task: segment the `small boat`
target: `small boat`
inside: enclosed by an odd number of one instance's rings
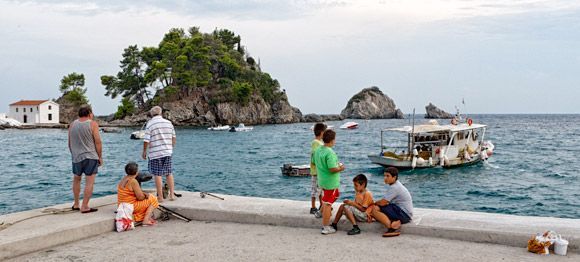
[[[235,126],[231,126],[229,130],[229,132],[245,132],[253,130],[253,127],[249,126],[250,127],[246,127],[243,123],[240,123],[237,127]]]
[[[143,125],[141,130],[132,132],[130,136],[130,139],[139,140],[144,138],[145,134],[145,128],[146,124],[144,125]]]
[[[486,125],[478,124],[473,123],[472,119],[467,119],[466,123],[458,123],[456,119],[452,124],[446,125],[439,125],[436,120],[432,120],[427,124],[401,127],[381,130],[381,151],[377,154],[368,154],[370,161],[376,164],[387,167],[395,167],[401,169],[429,168],[439,166],[448,168],[474,164],[487,160],[493,154],[494,146],[490,141],[484,141]],[[385,132],[393,132],[405,134],[398,141],[398,143],[392,146],[385,146],[383,136]],[[396,139],[389,138],[389,141],[397,142]]]
[[[231,128],[230,127],[229,125],[223,125],[225,126],[220,125],[219,126],[213,127],[209,127],[208,130],[213,131],[227,131]]]
[[[340,126],[340,129],[354,129],[358,128],[358,123],[354,122],[347,122]]]
[[[100,131],[104,133],[120,133],[122,132],[121,129],[112,127],[102,127]]]
[[[310,176],[310,165],[299,165],[285,164],[281,167],[281,171],[284,176],[298,177],[305,176]]]
[[[327,125],[327,127],[325,128],[330,129],[334,129],[334,126],[332,125]],[[310,130],[314,130],[314,126],[313,124],[310,128]]]

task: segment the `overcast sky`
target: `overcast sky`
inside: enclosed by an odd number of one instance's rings
[[[100,75],[118,73],[122,50],[130,45],[156,46],[169,28],[199,26],[203,32],[211,32],[215,28],[227,28],[239,34],[249,53],[261,61],[262,69],[278,80],[287,92],[291,104],[301,109],[303,113],[340,113],[350,97],[365,87],[377,86],[407,114],[417,107],[417,113],[424,113],[424,106],[430,102],[449,112],[465,98],[465,113],[580,113],[580,1],[506,0],[430,0],[287,1],[263,0],[241,1],[214,0],[206,1],[125,1],[71,1],[63,0],[11,1],[0,0],[0,71],[1,81],[0,112],[7,111],[9,103],[24,99],[44,99],[57,98],[60,79],[70,72],[85,73],[88,96],[97,114],[113,114],[119,102],[104,96],[105,91],[99,80]]]

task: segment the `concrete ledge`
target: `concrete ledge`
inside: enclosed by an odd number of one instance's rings
[[[91,200],[91,206],[100,208],[98,212],[87,214],[81,214],[79,211],[75,212],[51,214],[43,213],[44,208],[21,212],[0,216],[0,223],[12,224],[0,231],[0,261],[6,259],[48,248],[110,232],[114,229],[114,212],[116,209],[116,196],[113,195]],[[49,207],[48,208],[60,210],[70,210],[70,203]]]
[[[472,242],[489,243],[525,248],[528,238],[538,232],[553,230],[569,240],[569,252],[578,252],[580,239],[580,220],[556,218],[518,216],[484,213],[427,209],[415,209],[415,216],[413,221],[403,227],[402,233]],[[114,212],[116,208],[116,195],[91,200],[91,205],[95,207],[100,206],[98,212],[89,214],[71,213],[39,216],[45,208],[0,216],[0,222],[10,223],[24,219],[34,217],[12,225],[0,231],[0,260],[10,258],[110,232],[114,230]],[[195,220],[258,224],[319,229],[322,221],[308,214],[310,201],[299,201],[222,195],[226,200],[215,199],[209,196],[202,198],[198,192],[182,192],[184,196],[176,201],[165,201],[163,205]],[[364,233],[381,234],[385,229],[378,223],[359,223]],[[343,218],[339,225],[340,232],[351,229],[350,223]],[[71,204],[62,204],[50,208],[69,209]],[[334,211],[338,210],[338,204],[334,204]]]
[[[532,217],[485,213],[416,208],[413,222],[403,226],[402,233],[473,242],[498,244],[519,247],[525,247],[529,238],[539,232],[553,230],[560,234],[570,242],[568,250],[572,252],[578,252],[580,239],[580,220],[545,217]],[[230,222],[275,225],[279,226],[321,228],[321,221],[308,214],[310,203],[306,201],[299,201],[222,195],[226,200],[224,201],[207,196],[202,199],[198,193],[186,192],[183,198],[173,202],[165,202],[165,206],[171,208],[195,220]],[[371,232],[379,234],[385,230],[379,223],[360,223],[359,225],[363,231]],[[347,230],[351,228],[350,224],[344,217],[339,224],[339,230]],[[334,211],[338,210],[339,204],[334,204]]]

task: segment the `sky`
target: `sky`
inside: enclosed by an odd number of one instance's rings
[[[99,80],[101,75],[115,75],[119,70],[122,50],[130,45],[156,46],[169,29],[197,26],[204,32],[210,32],[217,28],[226,28],[240,35],[247,51],[261,63],[262,70],[278,80],[287,93],[290,103],[305,113],[340,113],[349,99],[363,88],[377,85],[406,114],[416,111],[422,114],[429,101],[451,113],[457,105],[465,113],[505,114],[510,113],[579,113],[580,86],[580,2],[560,0],[372,0],[311,1],[303,0],[281,1],[259,0],[242,1],[220,0],[194,1],[62,0],[10,1],[0,0],[0,112],[8,111],[8,105],[21,99],[50,99],[59,97],[60,78],[72,72],[83,73],[86,79],[87,94],[96,114],[103,115],[115,112],[120,101],[104,96],[105,90]]]

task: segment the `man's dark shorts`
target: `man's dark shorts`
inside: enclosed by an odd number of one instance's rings
[[[392,221],[396,221],[400,220],[402,224],[406,224],[406,223],[410,222],[411,218],[398,206],[396,204],[390,203],[388,205],[380,207],[380,211],[386,215]]]
[[[73,170],[73,174],[77,176],[81,176],[83,173],[87,176],[90,176],[98,173],[98,160],[92,159],[85,159],[80,162],[72,164]]]

